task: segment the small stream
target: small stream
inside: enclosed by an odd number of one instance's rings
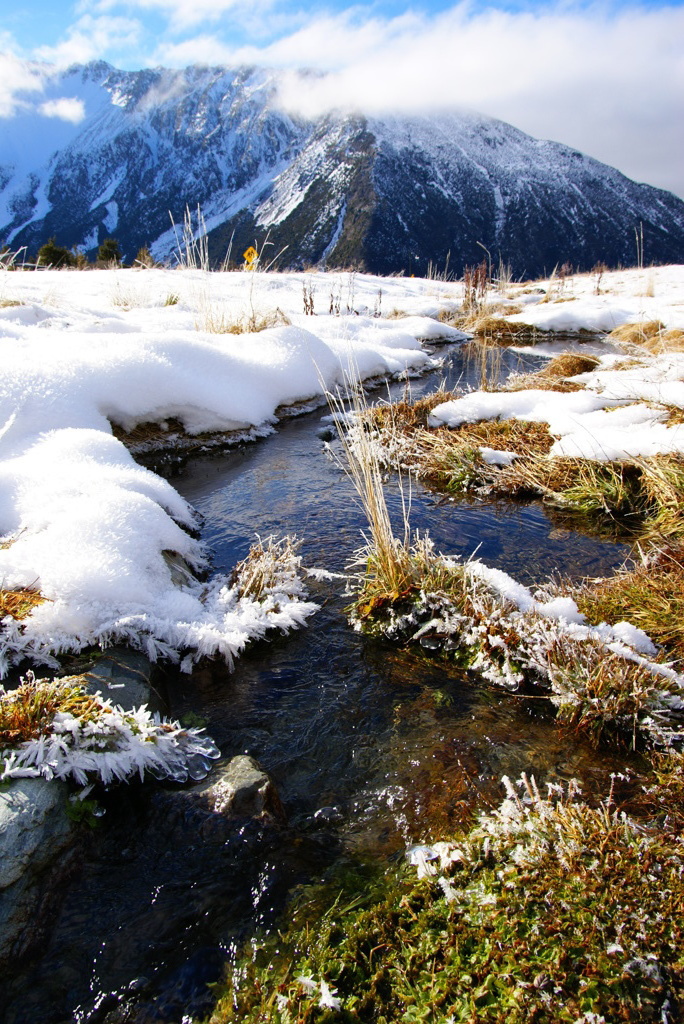
[[[225,757],[250,753],[273,776],[289,818],[286,828],[203,829],[179,805],[172,788],[134,785],[105,797],[107,814],[90,841],[83,866],[70,887],[40,963],[27,966],[10,986],[6,1024],[183,1022],[210,1010],[208,983],[217,980],[237,944],[273,921],[294,887],[316,879],[347,857],[395,858],[411,843],[439,837],[478,807],[499,803],[501,774],[534,773],[540,782],[579,778],[588,790],[603,792],[607,774],[625,764],[615,754],[599,752],[557,728],[544,700],[507,694],[422,651],[404,649],[356,634],[345,622],[343,580],[311,582],[312,597],[322,605],[305,630],[253,644],[231,673],[221,664],[204,665],[190,677],[167,671],[164,682],[172,715],[201,715]],[[247,552],[256,535],[296,533],[305,565],[340,572],[350,563],[365,523],[350,485],[320,439],[323,409],[284,423],[271,438],[215,456],[196,459],[171,478],[175,487],[201,512],[215,571],[229,571]],[[474,553],[528,585],[558,574],[576,577],[605,575],[624,560],[628,547],[553,524],[538,504],[451,502],[414,485],[411,503],[412,527],[430,533],[440,551],[466,557]],[[467,383],[477,371],[455,349],[442,352],[444,367],[410,384],[414,397],[440,384]],[[540,361],[504,351],[501,373],[533,367]],[[402,500],[395,480],[386,485],[390,510],[400,523]]]

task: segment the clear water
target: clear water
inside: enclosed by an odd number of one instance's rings
[[[166,680],[171,713],[201,715],[226,758],[245,752],[257,758],[274,779],[288,814],[288,827],[275,831],[252,826],[238,832],[221,822],[209,827],[182,808],[172,789],[133,787],[106,797],[108,812],[72,882],[41,961],[24,967],[7,986],[6,1024],[135,1021],[178,1022],[211,1006],[206,984],[218,978],[236,943],[272,921],[294,886],[319,877],[341,858],[361,853],[390,859],[411,843],[437,838],[479,806],[499,802],[501,774],[534,773],[541,782],[579,777],[591,791],[604,791],[607,774],[625,763],[612,754],[599,753],[556,727],[544,700],[507,695],[429,655],[359,636],[347,625],[342,581],[311,584],[312,594],[323,606],[306,630],[254,644],[231,673],[222,665],[207,665],[189,677],[170,673]],[[255,535],[294,533],[301,538],[304,564],[341,572],[359,545],[364,522],[350,485],[319,439],[322,410],[285,424],[273,437],[219,456],[197,459],[172,478],[174,485],[201,511],[204,535],[217,571],[228,571],[248,550]],[[414,486],[410,515],[415,528],[429,531],[440,551],[477,556],[529,584],[559,572],[569,576],[602,575],[624,560],[627,548],[553,525],[538,505],[446,501]],[[444,376],[448,385],[478,372],[453,351],[440,371],[411,385],[414,394],[433,389]],[[395,480],[387,481],[390,507],[399,522],[402,504]],[[503,373],[515,366],[516,355],[505,352]],[[126,1005],[130,1016],[110,1016]]]

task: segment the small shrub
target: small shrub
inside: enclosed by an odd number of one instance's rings
[[[152,268],[156,265],[148,247],[144,246],[139,249],[135,258],[134,265],[145,268]]]
[[[72,267],[76,265],[76,260],[73,254],[65,247],[58,245],[53,235],[38,251],[37,258],[38,265],[58,268],[65,267]]]
[[[119,266],[122,260],[122,254],[118,242],[115,238],[109,237],[104,239],[98,248],[97,259],[99,263],[107,266],[112,265]]]

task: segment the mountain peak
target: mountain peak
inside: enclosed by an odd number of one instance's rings
[[[282,266],[357,266],[377,273],[425,273],[429,263],[443,265],[448,255],[454,272],[481,260],[483,248],[510,265],[515,276],[537,274],[566,262],[587,270],[600,260],[610,265],[635,262],[634,229],[643,224],[647,260],[662,262],[684,261],[684,202],[666,192],[633,182],[616,170],[558,143],[536,140],[508,124],[468,111],[384,117],[335,112],[313,119],[289,113],[279,104],[280,72],[254,66],[121,71],[101,60],[50,77],[50,102],[0,124],[0,238],[15,247],[25,244],[32,253],[49,237],[93,253],[105,236],[115,235],[129,260],[146,243],[158,258],[169,259],[176,244],[168,214],[181,223],[186,209],[200,207],[209,228],[210,255],[220,263],[232,238],[235,253],[269,235],[277,251],[287,245]]]

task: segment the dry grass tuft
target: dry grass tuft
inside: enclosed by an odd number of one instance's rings
[[[69,713],[80,719],[98,718],[102,709],[98,698],[84,692],[82,679],[78,677],[60,681],[36,680],[30,677],[15,690],[0,699],[0,748],[17,745],[38,737],[48,731],[56,712]]]
[[[19,307],[23,305],[23,303],[17,300],[9,299],[5,298],[0,300],[0,308],[10,308]]]
[[[291,325],[291,321],[281,309],[277,308],[266,313],[252,312],[235,319],[231,318],[226,313],[219,310],[206,310],[196,329],[215,334],[231,334],[238,335],[248,333],[256,333],[274,327]]]
[[[301,544],[289,535],[277,541],[272,535],[264,541],[260,539],[251,547],[246,558],[236,565],[231,576],[231,585],[237,587],[239,597],[261,601],[276,590],[282,593],[290,576],[294,575],[299,564],[298,550]]]
[[[32,609],[47,601],[39,592],[29,589],[22,589],[14,590],[0,589],[0,619],[10,615],[13,619],[20,620],[29,615]]]
[[[377,428],[410,433],[420,428],[427,428],[429,415],[437,405],[450,400],[456,396],[456,392],[448,391],[442,386],[431,394],[412,401],[408,394],[398,401],[372,407],[367,411],[366,419]]]
[[[565,352],[551,360],[546,367],[539,371],[540,375],[556,377],[570,377],[593,371],[601,360],[596,357],[574,352]]]
[[[512,323],[503,317],[492,313],[477,313],[462,320],[458,325],[461,329],[478,337],[484,337],[504,346],[523,341],[533,341],[538,337],[539,331],[532,325],[521,323]],[[517,311],[514,307],[507,311],[511,315]]]
[[[662,322],[655,320],[626,324],[615,329],[607,336],[607,340],[638,345],[653,354],[684,351],[684,330],[675,328],[668,330]]]
[[[644,347],[654,354],[658,354],[666,352],[680,352],[684,351],[684,330],[680,329],[671,329],[664,331],[659,335],[644,343]]]
[[[535,373],[519,374],[511,375],[502,389],[508,391],[517,391],[530,389],[541,390],[550,390],[562,392],[575,392],[583,389],[584,385],[569,378],[588,372],[596,368],[599,363],[597,358],[575,353],[568,352],[560,355],[551,360],[547,365]]]

